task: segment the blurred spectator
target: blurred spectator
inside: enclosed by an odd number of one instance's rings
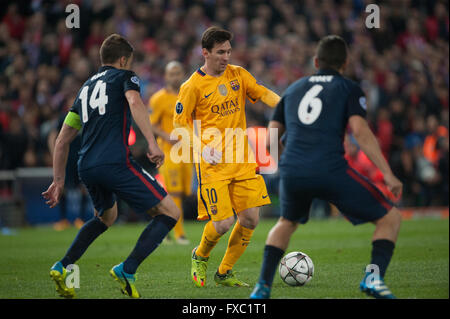
[[[21,40],[25,29],[25,19],[19,14],[17,5],[13,3],[13,4],[9,5],[7,11],[6,15],[3,17],[2,21],[8,28],[9,33],[11,37],[16,39]]]
[[[426,158],[423,153],[423,145],[417,144],[413,149],[413,156],[416,167],[415,176],[421,187],[420,189],[418,201],[418,206],[427,206],[431,205],[435,196],[433,196],[440,192],[436,189],[439,185],[441,177],[439,173],[431,161]]]
[[[440,172],[441,176],[440,194],[441,200],[441,204],[447,206],[449,205],[449,147],[449,139],[448,135],[441,139],[439,144],[440,152],[440,156],[438,164],[438,171]]]
[[[402,99],[398,98],[394,98],[390,104],[390,121],[392,124],[392,135],[393,133],[391,147],[395,150],[401,149],[403,140],[410,128],[406,110],[405,112],[405,105]]]
[[[433,15],[427,17],[426,22],[426,32],[428,40],[432,42],[439,38],[444,39],[442,40],[447,40],[449,36],[449,24],[448,9],[443,2],[439,1],[436,4],[433,11]]]
[[[2,169],[14,169],[18,167],[24,166],[24,156],[28,146],[28,140],[29,140],[27,132],[18,115],[13,115],[9,120],[8,127],[8,131],[4,131],[0,133],[1,148],[2,152],[0,153],[2,157],[0,161]]]
[[[412,48],[419,51],[424,49],[425,43],[425,39],[422,33],[421,26],[420,28],[421,21],[416,19],[415,17],[410,17],[407,21],[406,31],[399,36],[397,40],[398,45],[404,50]]]
[[[424,157],[432,164],[436,167],[441,156],[441,150],[438,146],[439,139],[444,138],[448,136],[448,130],[444,127],[439,125],[437,118],[433,115],[429,115],[427,119],[427,126],[428,134],[424,140],[423,151]]]
[[[385,157],[389,158],[390,154],[390,150],[393,142],[393,125],[390,119],[390,114],[388,110],[384,108],[379,110],[376,125],[375,134],[377,138],[382,152]]]

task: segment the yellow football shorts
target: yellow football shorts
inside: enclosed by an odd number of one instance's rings
[[[221,221],[241,212],[246,209],[256,207],[267,205],[271,203],[266,187],[265,182],[262,176],[252,172],[249,174],[230,179],[218,181],[200,185],[198,189],[198,220],[205,220],[210,219],[214,221]]]

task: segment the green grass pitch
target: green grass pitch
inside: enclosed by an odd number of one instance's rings
[[[311,257],[315,265],[315,274],[313,279],[304,287],[290,287],[282,282],[277,271],[272,292],[272,298],[367,298],[357,289],[365,266],[370,260],[370,241],[374,225],[370,224],[354,227],[342,218],[326,220],[312,220],[304,226],[300,226],[291,241],[288,251],[303,251]],[[180,298],[184,299],[207,298],[247,298],[259,276],[264,244],[268,232],[277,220],[264,218],[260,223],[248,248],[234,268],[242,279],[250,284],[251,288],[216,287],[212,278],[224,254],[229,234],[225,235],[211,254],[209,265],[207,286],[203,289],[193,287],[190,276],[191,250],[199,241],[204,223],[191,221],[185,223],[186,233],[193,244],[186,246],[162,244],[138,269],[137,287],[144,298]],[[385,279],[392,291],[399,298],[449,298],[449,219],[418,219],[404,221],[393,257]],[[61,258],[77,233],[75,227],[58,233],[49,227],[37,227],[19,230],[16,236],[0,236],[0,298],[59,298],[49,277],[49,269],[53,263]],[[78,263],[80,271],[80,289],[76,289],[77,298],[127,298],[120,293],[118,284],[111,279],[108,273],[112,266],[124,260],[132,249],[145,224],[115,225],[94,242]]]

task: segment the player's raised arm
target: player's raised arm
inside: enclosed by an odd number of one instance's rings
[[[276,107],[280,100],[280,96],[276,93],[262,85],[258,83],[254,77],[246,70],[244,68],[240,68],[241,72],[241,76],[242,76],[246,84],[246,92],[247,96],[252,103],[254,103],[258,100],[261,100],[265,104],[273,108]]]
[[[158,146],[154,137],[151,125],[148,116],[147,108],[145,106],[142,100],[138,91],[134,90],[129,90],[124,93],[129,104],[130,108],[133,118],[146,139],[148,143],[148,151],[147,156],[149,160],[153,162],[159,167],[163,164],[164,158],[164,154]]]
[[[47,201],[45,202],[52,208],[58,204],[64,188],[65,176],[65,171],[71,142],[75,139],[81,126],[80,118],[75,112],[69,112],[59,133],[55,143],[53,154],[53,181],[49,188],[44,192],[42,194]]]
[[[273,108],[277,106],[277,105],[280,100],[280,96],[274,92],[267,88],[266,89],[265,87],[266,91],[262,97],[261,96],[261,101],[267,105]]]
[[[384,179],[391,192],[397,197],[401,196],[402,190],[402,184],[394,175],[389,165],[383,155],[376,138],[372,132],[366,120],[362,117],[358,115],[354,115],[349,118],[349,125],[356,140],[361,149],[368,157],[380,170],[383,173]]]

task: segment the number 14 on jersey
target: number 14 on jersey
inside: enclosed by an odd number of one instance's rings
[[[98,108],[100,116],[101,115],[105,114],[106,110],[106,105],[108,102],[108,97],[106,94],[106,83],[101,80],[98,80],[95,85],[89,100],[89,106],[93,109]],[[88,94],[89,86],[84,86],[81,91],[79,97],[81,101],[82,107],[82,122],[85,123],[87,122],[89,117],[87,104],[88,102]]]

